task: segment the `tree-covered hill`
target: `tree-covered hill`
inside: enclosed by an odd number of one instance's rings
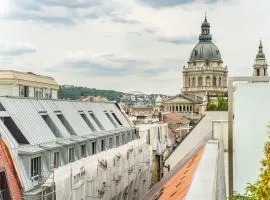
[[[82,96],[101,96],[105,97],[110,101],[119,101],[124,93],[112,90],[101,90],[93,88],[82,87],[70,86],[60,86],[60,88],[58,94],[58,98],[63,99],[71,99],[73,100],[78,99]]]

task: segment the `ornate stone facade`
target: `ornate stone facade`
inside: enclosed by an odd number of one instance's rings
[[[205,16],[205,19],[201,26],[201,33],[199,37],[199,42],[193,49],[190,55],[190,58],[188,62],[188,67],[184,66],[183,71],[183,87],[181,92],[184,94],[194,94],[203,97],[206,93],[214,95],[220,92],[225,93],[227,90],[227,77],[228,71],[226,66],[223,66],[223,62],[221,58],[220,52],[216,45],[212,41],[212,36],[210,33],[210,25]]]

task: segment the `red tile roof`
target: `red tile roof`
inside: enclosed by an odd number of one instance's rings
[[[179,123],[184,124],[188,122],[188,120],[183,116],[179,113],[167,113],[169,114],[164,114],[164,121],[168,123],[177,123],[177,124]]]
[[[11,197],[12,200],[21,200],[22,198],[22,192],[21,194],[22,189],[14,164],[10,153],[8,148],[1,138],[0,139],[0,168],[3,168],[5,171],[7,178],[7,179],[9,190]]]
[[[147,200],[151,199],[158,200],[182,200],[187,195],[188,191],[193,179],[193,177],[198,166],[198,165],[203,153],[205,145],[201,147],[185,161],[183,165],[179,166],[178,169],[173,169],[172,173],[168,175],[169,177],[162,182],[162,184],[156,188],[154,188],[155,186],[153,188],[149,193],[151,195],[147,195]]]

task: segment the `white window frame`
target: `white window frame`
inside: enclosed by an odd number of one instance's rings
[[[87,147],[86,143],[82,143],[84,144],[80,144],[80,148],[81,158],[83,158],[87,157]],[[85,148],[85,155],[83,155],[82,148],[83,145]]]
[[[58,151],[54,151],[53,154],[53,168],[57,168],[61,166],[60,157],[60,152]],[[56,161],[55,163],[56,159],[55,161],[55,156],[58,152],[58,157],[57,166],[56,165]]]
[[[30,177],[34,185],[38,184],[41,179],[42,173],[42,159],[41,155],[35,155],[30,158]],[[31,170],[35,168],[37,168],[36,173],[33,173],[35,172]],[[34,165],[32,168],[32,162]],[[38,161],[38,159],[39,157],[40,161]],[[40,165],[37,163],[40,162]],[[37,159],[36,161],[34,160]],[[33,159],[33,162],[32,161]]]
[[[75,147],[73,146],[69,147],[68,148],[67,155],[68,153],[67,159],[67,163],[71,163],[75,161]],[[70,150],[73,149],[73,158],[71,161],[70,157],[71,159],[70,154]]]

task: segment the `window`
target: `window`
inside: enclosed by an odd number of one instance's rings
[[[118,134],[116,137],[116,146],[118,147],[120,144],[120,139]]]
[[[213,86],[216,87],[217,85],[217,80],[215,76],[213,78]]]
[[[9,190],[7,182],[7,178],[5,172],[3,171],[4,172],[0,172],[0,200],[7,200],[11,199],[10,196]]]
[[[260,76],[260,71],[261,70],[257,69],[257,76]]]
[[[194,76],[192,79],[192,86],[196,86],[196,78]]]
[[[219,78],[219,86],[221,86],[221,85],[222,80],[220,76]]]
[[[101,142],[101,151],[104,151],[105,149],[105,139],[102,139]]]
[[[60,159],[59,152],[54,152],[53,157],[53,164],[54,168],[58,168],[60,165]]]
[[[101,130],[106,130],[104,128],[96,117],[94,113],[91,111],[89,111],[89,114],[91,117],[95,122]]]
[[[112,148],[113,146],[113,138],[109,138],[109,148]]]
[[[74,147],[72,147],[68,149],[68,163],[74,162],[75,160],[75,154]]]
[[[135,129],[133,131],[133,140],[137,138],[138,131],[139,130]]]
[[[61,137],[60,131],[59,130],[51,119],[48,115],[41,115],[41,116],[48,126],[53,133],[56,137]]]
[[[201,86],[203,85],[203,81],[202,77],[199,77],[198,80],[198,86],[202,87]]]
[[[0,111],[6,111],[6,110],[2,104],[0,102]]]
[[[28,86],[24,86],[20,85],[19,88],[19,96],[22,97],[29,97],[29,87]]]
[[[116,129],[117,127],[117,126],[115,122],[114,122],[112,118],[109,114],[110,113],[105,112],[105,114],[107,117],[111,122],[114,126]]]
[[[111,114],[112,114],[114,118],[117,122],[119,125],[123,125],[121,122],[115,114],[115,113],[112,112]]]
[[[91,130],[91,131],[95,132],[93,131],[97,131],[96,130],[93,125],[88,118],[84,113],[80,113],[81,116]]]
[[[11,117],[1,117],[1,119],[9,131],[15,139],[19,144],[29,144],[28,140],[27,140],[23,134],[17,126]]]
[[[81,146],[81,156],[82,158],[87,156],[86,149],[86,145],[84,144],[82,145]]]
[[[42,88],[34,88],[34,97],[39,98],[43,98],[43,92]]]
[[[126,135],[124,134],[122,134],[122,144],[126,144]]]
[[[76,135],[75,131],[73,129],[69,123],[66,119],[63,114],[57,114],[57,116],[67,130],[71,135]]]
[[[33,182],[37,182],[39,181],[41,177],[40,178],[41,174],[41,158],[40,156],[38,157],[32,158],[31,161],[31,169],[30,176],[31,174],[31,179]]]
[[[151,137],[150,136],[150,130],[149,128],[147,134],[146,139],[146,143],[149,144],[150,144]]]
[[[210,86],[211,85],[210,81],[211,79],[208,75],[206,78],[206,86]]]
[[[129,142],[131,138],[130,137],[130,132],[128,132],[127,135],[127,142]]]
[[[53,98],[52,97],[52,89],[46,88],[43,89],[44,98],[49,99]]]
[[[96,142],[92,142],[92,154],[96,154]]]

